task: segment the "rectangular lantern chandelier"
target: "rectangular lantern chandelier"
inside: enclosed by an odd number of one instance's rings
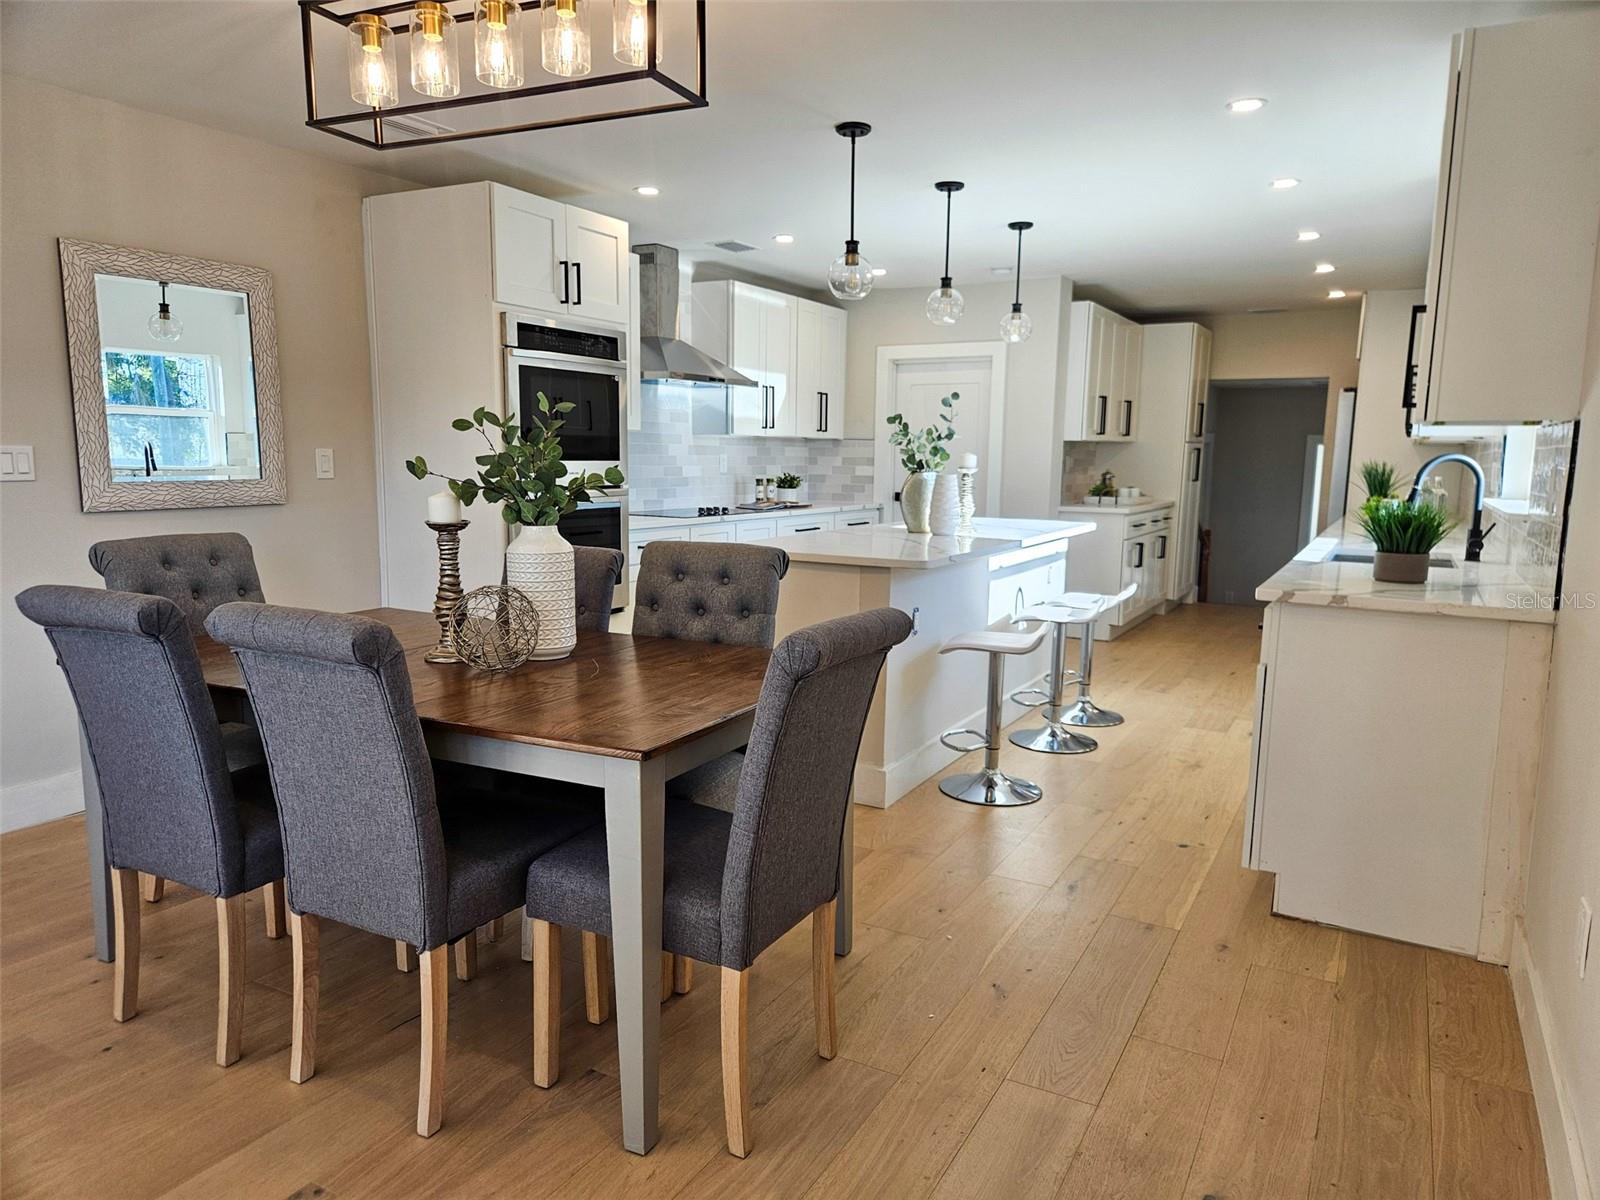
[[[308,126],[377,149],[440,143],[706,107],[705,0],[420,0],[374,5],[357,0],[299,0]]]

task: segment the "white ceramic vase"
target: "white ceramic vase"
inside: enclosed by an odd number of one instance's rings
[[[577,640],[576,619],[574,550],[553,525],[523,526],[506,549],[506,582],[525,595],[538,613],[537,646],[531,657],[537,661],[564,658],[574,650]]]
[[[798,502],[800,493],[800,488],[780,488],[776,488],[777,499],[781,502]]]
[[[936,535],[952,535],[956,533],[961,518],[960,509],[959,480],[954,472],[937,474],[932,488],[928,522],[929,531]]]
[[[937,472],[931,471],[910,472],[900,488],[900,504],[903,518],[907,531],[913,533],[928,533],[930,509]]]

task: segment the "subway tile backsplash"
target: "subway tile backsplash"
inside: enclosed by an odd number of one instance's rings
[[[1559,562],[1574,431],[1573,422],[1548,422],[1539,426],[1534,440],[1532,472],[1525,513],[1490,513],[1485,520],[1498,522],[1485,551],[1486,559],[1511,562],[1525,582],[1535,587],[1554,588]],[[1498,493],[1505,468],[1502,443],[1479,444],[1480,459],[1489,478],[1489,494]]]
[[[629,502],[631,511],[640,512],[691,505],[732,505],[753,499],[754,479],[791,471],[806,480],[801,499],[817,504],[838,505],[873,503],[873,443],[868,439],[822,440],[699,436],[692,432],[691,407],[695,386],[657,381],[645,385],[641,429],[630,434],[628,461]],[[720,470],[720,460],[727,457],[727,472]]]

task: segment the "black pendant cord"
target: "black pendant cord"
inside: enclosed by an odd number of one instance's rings
[[[855,205],[856,171],[856,148],[857,136],[853,134],[850,136],[851,154],[849,208],[849,242],[856,243],[854,227]]]
[[[944,267],[942,279],[942,286],[947,288],[951,286],[951,278],[949,262],[951,235],[951,212],[953,201],[953,190],[946,191],[947,203],[946,236],[945,241]]]
[[[1021,267],[1022,261],[1022,236],[1025,231],[1033,227],[1033,223],[1029,221],[1017,221],[1009,223],[1008,227],[1016,231],[1018,239],[1014,299],[1012,311],[1019,314],[1022,310],[1020,298]]]

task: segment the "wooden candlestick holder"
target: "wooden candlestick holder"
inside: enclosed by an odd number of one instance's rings
[[[427,526],[436,533],[439,556],[439,583],[432,612],[440,627],[440,642],[425,655],[426,661],[436,663],[454,663],[463,661],[457,651],[452,615],[454,607],[463,595],[459,569],[460,532],[471,523],[466,520],[444,523],[426,522]]]

